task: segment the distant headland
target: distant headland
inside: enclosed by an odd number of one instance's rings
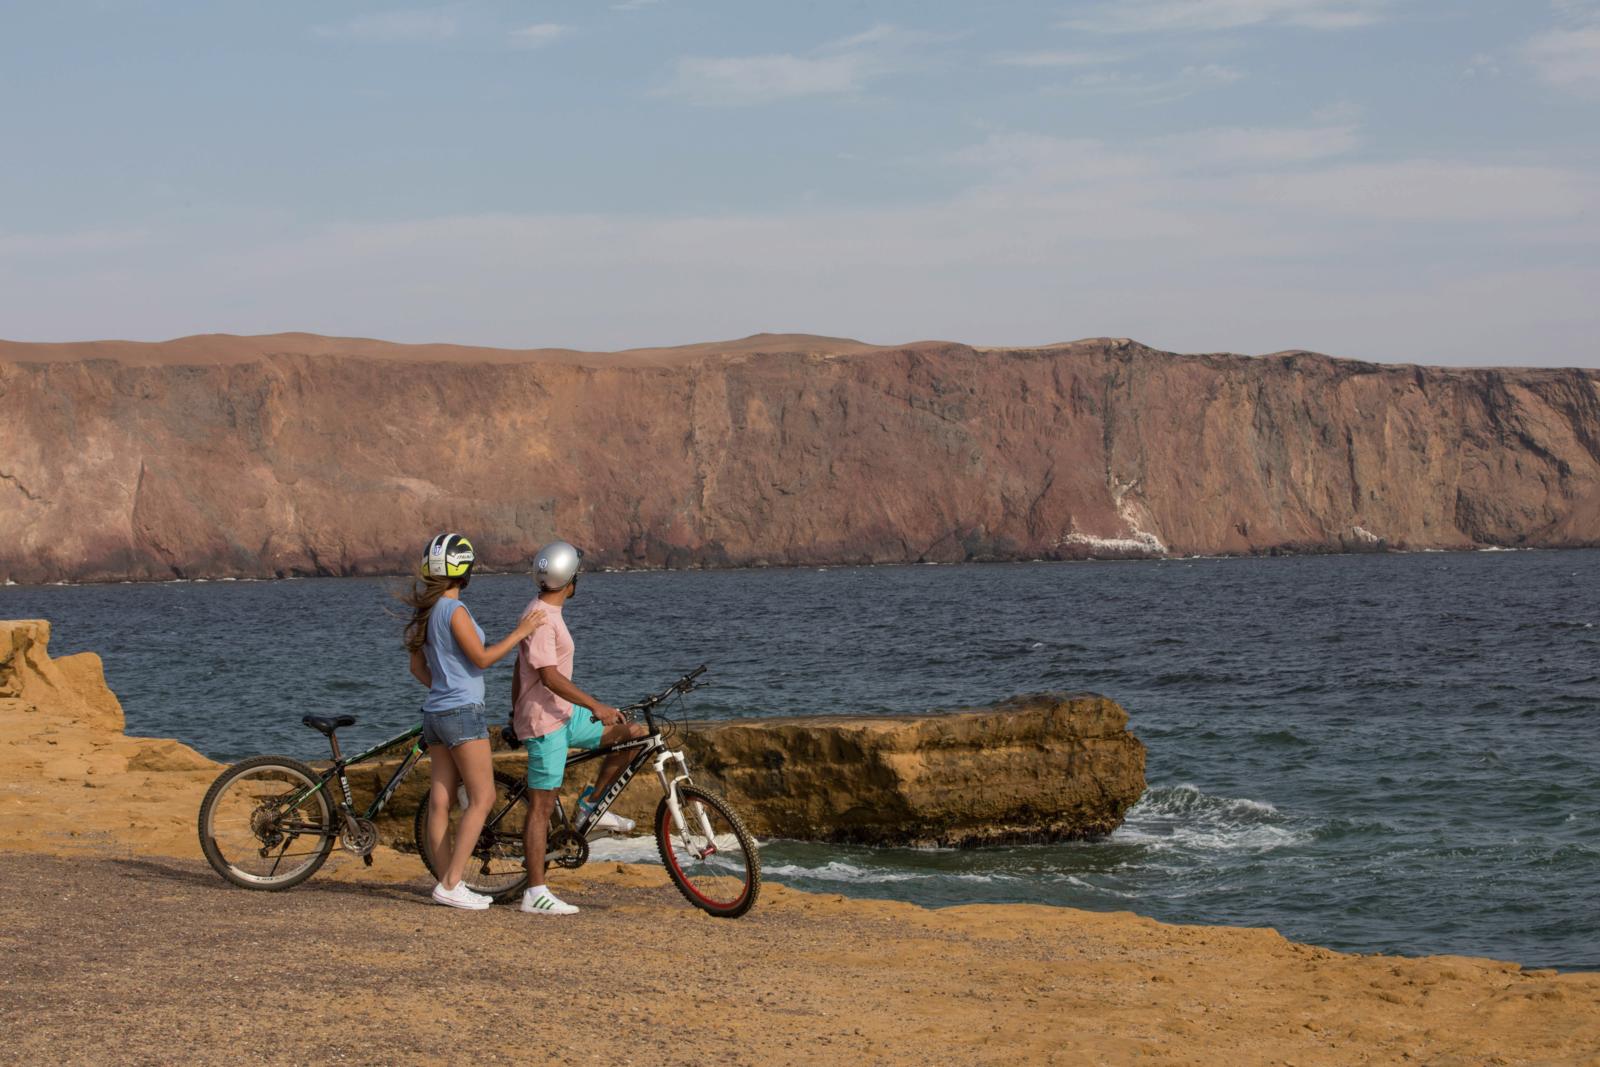
[[[494,349],[285,334],[57,344],[0,342],[0,582],[378,574],[408,571],[425,535],[442,527],[469,531],[489,568],[519,567],[555,533],[584,545],[594,565],[612,567],[760,566],[1523,547],[1600,545],[1600,370],[1384,366],[1295,351],[1259,357],[1164,353],[1124,339],[1095,339],[1030,348],[984,348],[937,341],[884,347],[822,336],[762,334],[734,342],[609,353]]]

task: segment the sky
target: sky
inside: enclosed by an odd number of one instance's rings
[[[1181,352],[1309,350],[1384,362],[1600,366],[1600,0],[1061,0],[1051,3],[466,0],[437,6],[285,0],[0,0],[0,338],[45,341],[291,331],[516,347],[625,348],[800,331],[892,344],[934,338],[991,346],[1114,335]]]

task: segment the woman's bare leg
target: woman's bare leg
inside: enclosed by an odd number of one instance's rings
[[[441,743],[429,746],[431,781],[427,802],[429,806],[427,826],[429,853],[441,867],[441,883],[448,869],[447,862],[452,855],[449,821],[450,811],[455,801],[460,776],[449,747]],[[444,882],[446,888],[453,888],[455,882]]]
[[[468,797],[467,809],[462,813],[450,862],[443,884],[451,890],[462,880],[464,872],[494,801],[493,765],[490,742],[485,738],[464,742],[450,751],[454,769],[466,786]]]

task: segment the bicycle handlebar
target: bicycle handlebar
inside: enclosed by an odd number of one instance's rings
[[[626,719],[631,712],[644,711],[647,724],[655,726],[650,714],[652,709],[676,693],[687,692],[697,687],[693,681],[708,670],[708,665],[702,664],[659,693],[648,696],[635,703],[619,708]],[[515,748],[522,742],[516,735],[513,725],[508,724],[502,728],[503,738],[509,747]]]
[[[687,692],[695,688],[694,680],[707,671],[708,665],[702,664],[659,693],[650,695],[635,703],[621,709],[624,713],[641,710],[645,712],[648,722],[650,710],[677,693]]]

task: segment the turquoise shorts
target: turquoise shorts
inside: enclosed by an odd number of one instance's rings
[[[548,734],[524,741],[528,754],[527,767],[527,783],[530,789],[552,790],[561,788],[569,748],[592,750],[600,746],[604,727],[587,707],[574,705],[572,714],[567,723]]]

